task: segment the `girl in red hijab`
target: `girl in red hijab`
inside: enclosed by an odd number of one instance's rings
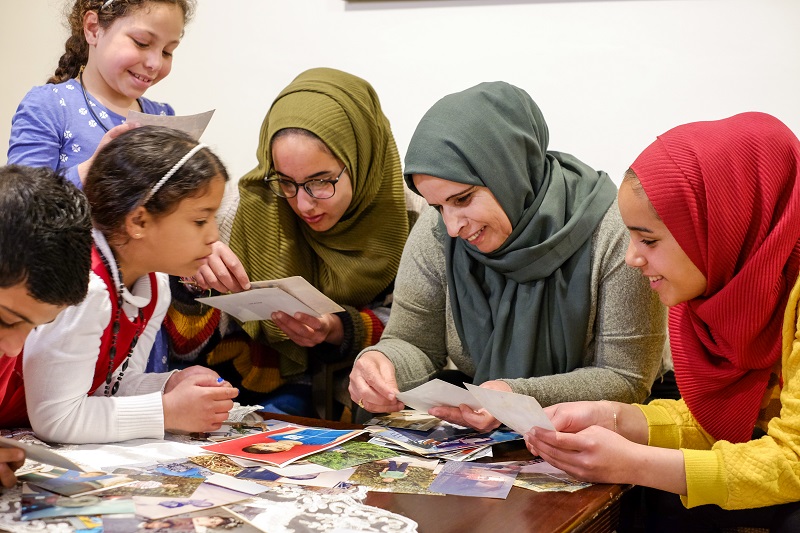
[[[663,134],[638,157],[626,174],[619,191],[619,211],[632,236],[625,262],[645,275],[669,311],[670,342],[681,400],[657,400],[645,406],[607,402],[578,402],[556,405],[546,409],[557,431],[534,428],[526,435],[529,448],[550,463],[585,481],[635,484],[673,493],[656,498],[660,503],[683,502],[669,510],[662,509],[647,531],[709,531],[732,526],[765,527],[775,531],[800,531],[800,317],[800,281],[800,140],[776,118],[762,113],[744,113],[723,120],[682,125]]]

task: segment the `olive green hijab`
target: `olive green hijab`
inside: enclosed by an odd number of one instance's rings
[[[569,154],[547,151],[549,133],[541,111],[525,91],[504,82],[484,83],[441,99],[424,115],[413,136],[405,158],[405,181],[415,191],[412,174],[425,174],[460,183],[489,187],[514,228],[505,243],[497,250],[484,254],[461,238],[450,238],[443,230],[449,295],[456,328],[476,367],[475,383],[501,378],[534,377],[568,372],[582,365],[591,301],[591,236],[616,197],[616,188],[606,173],[596,171]]]
[[[351,74],[329,68],[316,68],[302,73],[281,92],[273,103],[262,125],[257,153],[258,166],[239,180],[240,202],[232,228],[230,247],[242,262],[251,280],[265,280],[300,275],[337,303],[358,308],[368,304],[390,284],[396,275],[402,249],[408,234],[408,222],[402,185],[400,160],[388,120],[383,113],[376,93],[368,82]],[[352,201],[339,222],[326,232],[314,232],[294,213],[286,200],[272,194],[264,180],[272,165],[271,142],[276,132],[287,128],[300,128],[315,133],[347,168],[353,187]],[[281,374],[290,376],[306,369],[306,351],[287,339],[271,321],[246,322],[243,327],[253,339],[270,342],[281,354]]]

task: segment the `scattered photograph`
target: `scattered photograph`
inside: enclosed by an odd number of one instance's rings
[[[206,483],[203,483],[189,498],[172,498],[137,496],[132,497],[135,504],[135,514],[150,519],[164,518],[208,509],[247,499],[250,495]]]
[[[477,497],[506,499],[521,467],[511,464],[506,464],[447,462],[430,485],[430,490],[446,494]]]
[[[49,491],[66,496],[74,496],[80,494],[87,494],[109,489],[113,487],[132,483],[134,480],[124,475],[111,474],[104,472],[84,472],[45,465],[42,469],[24,474],[19,476],[19,479]]]
[[[257,482],[270,482],[264,484],[269,485],[273,483],[286,483],[314,487],[333,488],[339,484],[348,480],[356,469],[331,470],[327,469],[322,471],[284,475],[278,474],[266,467],[248,467],[235,476],[238,478],[245,479]]]
[[[360,465],[349,479],[349,482],[367,486],[371,491],[417,494],[429,494],[436,491],[428,490],[436,476],[436,470],[438,466],[438,460],[430,460],[408,456],[396,456],[390,459],[385,459]]]
[[[188,458],[189,461],[202,467],[212,472],[234,476],[244,468],[225,455],[219,454],[212,454],[210,455],[193,456]]]
[[[539,458],[535,460],[515,463],[521,467],[520,471],[515,480],[514,485],[522,488],[539,492],[574,492],[593,485],[591,483],[579,481],[563,471],[545,462]]]
[[[192,495],[203,482],[203,478],[172,476],[160,474],[130,474],[127,476],[135,481],[131,483],[123,486],[113,487],[104,492],[104,495],[116,495],[170,497],[188,497]]]
[[[20,507],[21,511],[20,518],[24,521],[49,518],[73,516],[130,513],[135,513],[135,507],[132,498],[127,496],[104,496],[92,494],[73,497],[68,497],[44,490],[27,483],[23,483]]]
[[[340,430],[294,426],[287,427],[201,447],[212,452],[268,463],[278,466],[284,466],[304,457],[339,445],[364,432],[360,430]]]
[[[374,417],[366,422],[365,425],[373,425],[400,428],[422,431],[427,431],[435,428],[442,423],[442,420],[427,413],[411,409],[404,410]]]
[[[165,532],[196,533],[220,533],[224,532],[245,533],[255,533],[261,531],[246,521],[222,508],[215,508],[210,510],[197,512],[190,515],[185,515],[153,520],[144,520],[133,515],[109,516],[103,518],[103,533],[150,533],[154,531]]]
[[[366,442],[356,442],[350,441],[330,450],[318,453],[307,457],[306,461],[320,465],[335,470],[341,470],[377,460],[391,458],[397,453],[380,446]]]
[[[372,433],[373,437],[385,440],[403,447],[403,448],[416,454],[427,456],[438,455],[464,449],[483,447],[508,441],[522,439],[522,436],[515,432],[498,430],[489,433],[475,434],[474,433],[464,436],[457,434],[453,435],[448,431],[443,434],[435,434],[431,432],[421,432],[402,429],[379,427],[373,426],[368,428]]]
[[[141,474],[164,475],[178,477],[198,478],[202,480],[211,475],[211,471],[199,465],[185,459],[176,461],[168,461],[156,463],[131,465],[114,468],[111,473],[124,475]]]

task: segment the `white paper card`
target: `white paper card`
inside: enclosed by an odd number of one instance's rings
[[[219,473],[215,473],[209,477],[204,482],[208,483],[248,494],[252,495],[256,495],[266,491],[269,488],[267,487],[246,479],[241,479],[231,476]]]
[[[14,439],[0,437],[0,447],[12,447],[22,449],[25,453],[27,459],[41,463],[59,467],[75,471],[84,471],[83,468],[65,457],[43,446],[32,444],[23,443]]]
[[[303,476],[323,472],[332,471],[333,469],[312,463],[302,462],[281,467],[278,467],[261,463],[257,465],[266,469],[278,475],[286,477],[299,476]]]
[[[491,415],[514,431],[523,435],[529,431],[534,426],[552,430],[555,429],[539,403],[534,397],[515,393],[495,390],[466,384],[467,389],[475,398]]]
[[[251,290],[219,296],[197,298],[198,301],[219,309],[235,317],[243,322],[262,320],[270,320],[272,313],[279,311],[292,315],[298,312],[306,313],[317,318],[323,314],[341,312],[345,310],[335,303],[300,276],[295,276],[278,280],[257,282],[251,283]]]
[[[137,123],[142,126],[149,125],[166,127],[182,131],[186,133],[196,140],[199,140],[208,125],[215,110],[208,111],[194,115],[178,116],[148,114],[130,110],[128,114],[126,121],[132,123]]]
[[[440,406],[458,406],[464,403],[474,410],[481,409],[481,404],[465,389],[438,379],[434,379],[408,391],[398,393],[396,397],[406,405],[420,411],[427,412],[430,408]]]

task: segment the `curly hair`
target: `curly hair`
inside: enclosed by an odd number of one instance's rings
[[[38,301],[53,305],[75,305],[81,302],[87,294],[91,264],[92,229],[89,205],[85,196],[70,182],[50,168],[35,168],[16,165],[0,167],[0,287],[7,288],[25,282],[29,294]]]
[[[59,60],[58,65],[53,76],[48,79],[47,83],[57,84],[79,76],[81,67],[85,65],[88,59],[89,47],[84,35],[84,16],[89,11],[97,11],[100,27],[107,29],[118,19],[126,16],[150,3],[162,3],[178,6],[184,13],[184,25],[191,20],[195,10],[196,0],[115,0],[105,7],[106,0],[75,0],[71,9],[67,9],[66,14],[67,25],[70,31],[70,35],[65,42],[65,52]]]

